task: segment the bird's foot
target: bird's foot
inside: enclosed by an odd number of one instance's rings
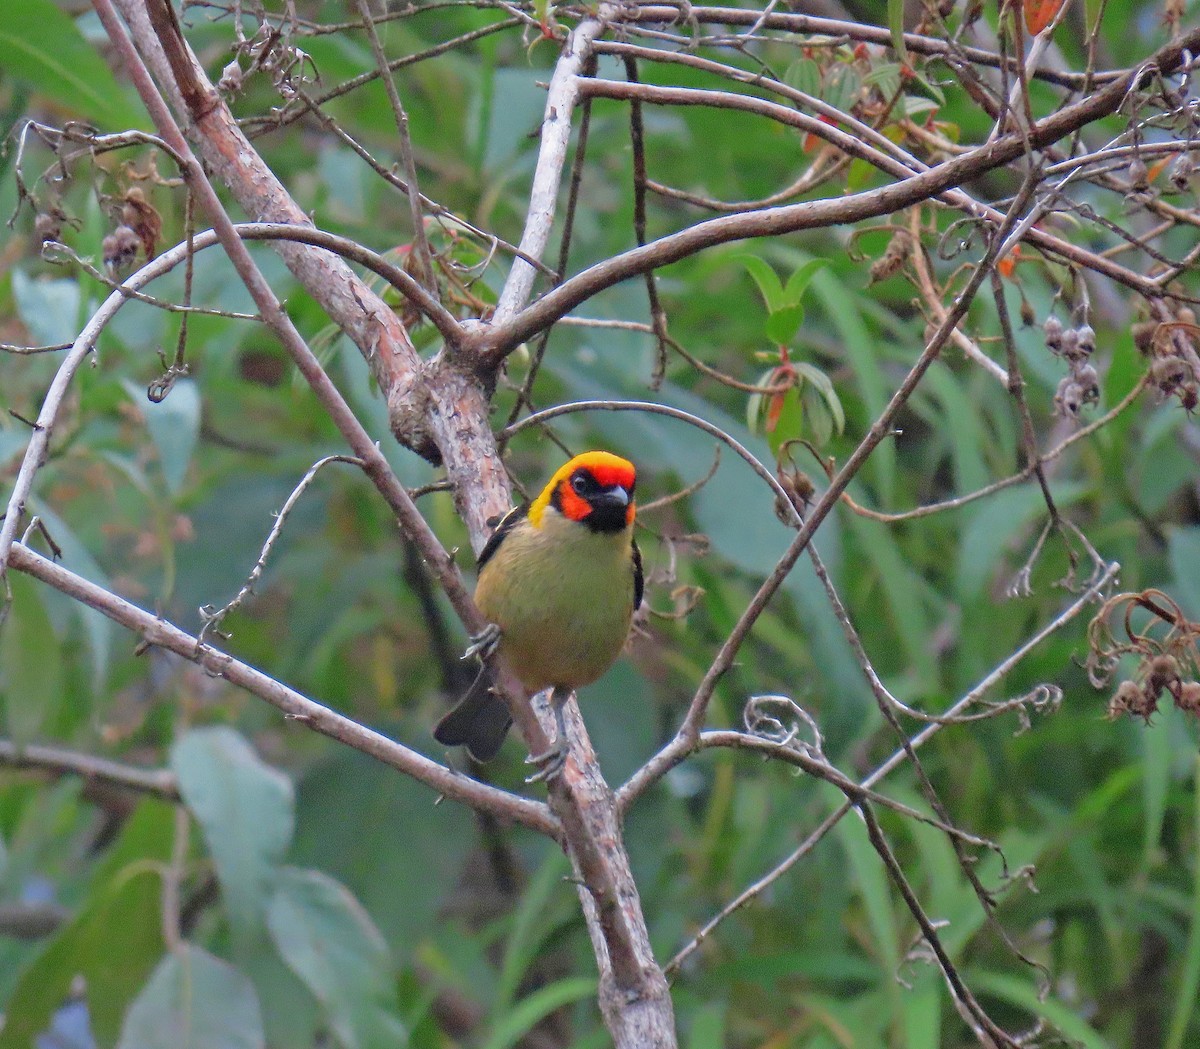
[[[494,623],[488,623],[480,633],[471,636],[471,643],[467,648],[461,658],[465,660],[475,656],[485,662],[493,656],[497,648],[501,637],[500,627]]]
[[[537,770],[525,779],[525,783],[530,784],[541,782],[550,783],[561,775],[568,755],[568,748],[561,736],[545,751],[536,755],[531,755],[525,760],[527,765],[538,766]]]

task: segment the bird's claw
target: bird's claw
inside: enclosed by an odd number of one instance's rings
[[[494,623],[488,623],[480,633],[471,636],[471,642],[461,658],[465,660],[475,656],[485,663],[494,654],[498,646],[501,635],[500,627]]]
[[[549,748],[540,754],[527,756],[525,763],[529,765],[539,766],[537,770],[525,779],[526,784],[541,782],[550,783],[561,775],[568,755],[568,748],[564,745],[564,741],[560,738],[553,743]]]

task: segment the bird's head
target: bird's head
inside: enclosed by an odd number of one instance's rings
[[[637,470],[628,460],[607,452],[591,451],[574,457],[557,471],[539,497],[530,507],[530,520],[538,526],[548,506],[566,518],[583,524],[593,531],[611,533],[621,531],[632,526],[636,512],[634,497]]]

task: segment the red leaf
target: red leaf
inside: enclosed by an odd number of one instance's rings
[[[812,132],[808,132],[805,136],[802,147],[803,152],[807,153],[811,151],[814,146],[824,140]],[[835,121],[822,113],[816,117],[820,122],[836,127],[837,125]]]
[[[1026,28],[1031,35],[1036,35],[1043,31],[1053,20],[1066,0],[1023,0],[1023,9]]]
[[[997,269],[1004,278],[1008,279],[1012,278],[1016,263],[1019,261],[1021,253],[1021,245],[1017,244],[1013,248],[1006,256],[997,262]]]
[[[773,433],[777,425],[783,409],[786,392],[771,394],[765,424],[765,429],[767,433]]]

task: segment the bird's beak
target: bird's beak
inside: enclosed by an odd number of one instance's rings
[[[600,505],[623,509],[628,506],[630,499],[630,494],[622,485],[615,485],[602,491],[593,501],[594,505]]]

